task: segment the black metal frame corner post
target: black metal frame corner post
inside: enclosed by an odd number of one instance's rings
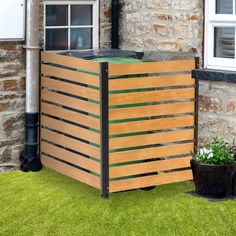
[[[194,153],[196,154],[198,150],[198,129],[199,113],[199,82],[198,78],[195,78],[195,115],[194,130],[195,128],[194,137]],[[200,62],[199,57],[195,57],[195,69],[199,69],[200,67]]]
[[[109,198],[109,120],[108,113],[109,109],[108,98],[109,91],[108,90],[108,64],[107,62],[103,62],[101,63],[100,64],[100,135],[101,139],[100,143],[101,157],[101,193],[103,198]]]

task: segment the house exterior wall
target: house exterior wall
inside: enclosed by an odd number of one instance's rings
[[[19,155],[24,147],[24,124],[25,102],[25,50],[21,48],[24,42],[0,42],[0,171],[14,170],[19,168]],[[101,41],[100,47],[104,48],[110,46],[110,31],[111,27],[110,20],[111,15],[110,0],[100,0],[100,43]],[[43,0],[40,0],[40,18],[39,22],[40,32],[40,45],[43,46],[44,38],[43,36],[44,32],[43,28],[44,10]]]
[[[158,51],[182,53],[194,53],[202,58],[203,29],[203,9],[202,0],[121,0],[120,29],[120,48],[124,49],[140,51]],[[18,157],[23,148],[24,134],[25,84],[25,51],[21,47],[23,43],[11,42],[2,42],[0,45],[0,171],[11,169],[18,169],[19,165]],[[236,99],[234,99],[236,91],[236,84],[224,82],[204,81],[200,81],[200,105],[199,126],[200,142],[208,142],[210,134],[217,133],[228,138],[231,142],[236,134]],[[111,0],[100,0],[100,48],[110,48],[111,22]],[[40,0],[40,44],[43,45],[43,15],[44,9],[42,0]]]

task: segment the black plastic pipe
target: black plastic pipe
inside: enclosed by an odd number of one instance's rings
[[[42,169],[42,165],[40,160],[38,147],[39,147],[38,139],[39,119],[39,114],[37,113],[26,113],[25,122],[25,147],[24,151],[20,154],[20,158],[21,164],[20,169],[25,172],[33,171],[34,172],[39,171]]]
[[[112,49],[118,49],[119,47],[119,18],[120,4],[119,0],[112,0],[112,18],[111,41],[111,45]]]

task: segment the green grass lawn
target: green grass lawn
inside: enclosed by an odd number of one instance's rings
[[[229,201],[213,203],[208,201],[190,196],[184,192],[193,190],[193,184],[189,182],[158,187],[154,191],[145,192],[140,190],[111,194],[110,199],[106,200],[101,199],[99,191],[69,178],[51,171],[45,169],[38,173],[26,173],[18,172],[4,173],[0,174],[0,235],[8,235],[12,236],[19,235],[40,235],[44,236],[49,235],[76,235],[80,236],[84,235],[88,236],[99,235],[105,236],[148,235],[169,236],[179,235],[183,236],[198,235],[214,235],[231,236],[236,235],[236,201]]]

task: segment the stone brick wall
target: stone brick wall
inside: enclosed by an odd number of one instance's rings
[[[110,48],[111,46],[111,0],[100,0],[100,48]]]
[[[199,129],[200,143],[205,143],[209,142],[211,135],[217,134],[223,137],[231,143],[236,137],[236,84],[227,82],[205,81],[200,81],[200,96],[199,100],[200,104],[199,123]]]
[[[201,55],[202,49],[202,38],[203,30],[202,13],[203,11],[202,0],[145,0],[147,1],[139,0],[121,0],[122,6],[120,36],[121,36],[120,45],[123,49],[164,51],[187,52],[192,52]]]
[[[0,171],[11,168],[17,168],[18,164],[18,160],[19,154],[23,147],[24,129],[24,111],[25,77],[25,63],[24,50],[21,49],[19,43],[0,43]]]

